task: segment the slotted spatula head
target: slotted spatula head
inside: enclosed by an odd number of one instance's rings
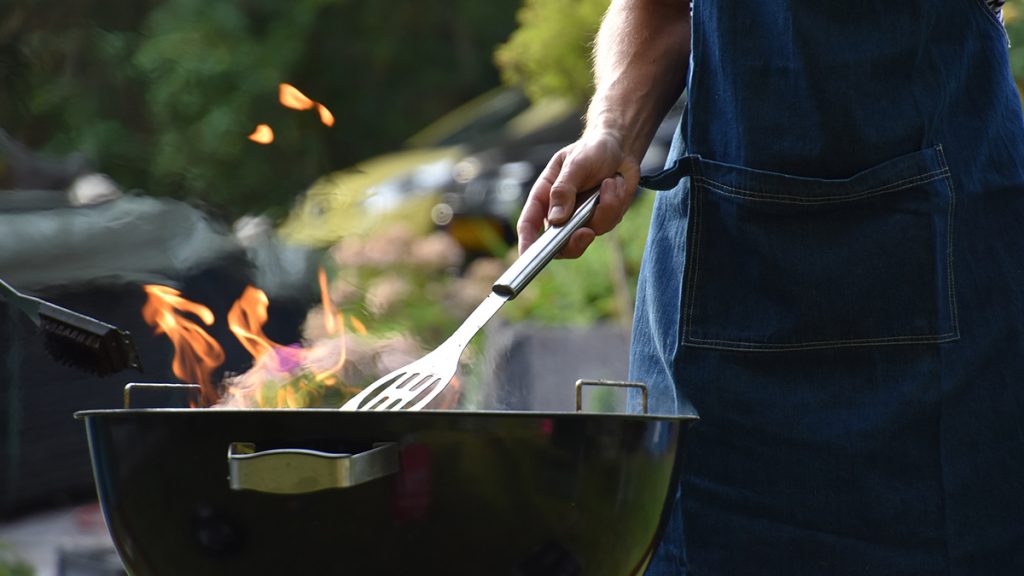
[[[513,298],[561,251],[572,234],[586,223],[595,212],[599,194],[592,190],[592,195],[583,202],[565,225],[549,227],[535,243],[528,248],[492,286],[492,292],[445,342],[424,357],[377,380],[365,388],[342,406],[341,410],[418,410],[424,407],[447,386],[455,374],[462,354],[471,339],[506,301]]]
[[[444,343],[423,357],[376,380],[342,406],[342,410],[418,410],[424,407],[448,385],[458,369],[460,357],[472,338],[508,298],[492,292]]]
[[[446,350],[443,345],[422,358],[382,377],[366,387],[344,405],[343,410],[419,410],[440,394],[455,375],[462,350]]]

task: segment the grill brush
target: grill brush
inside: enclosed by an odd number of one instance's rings
[[[140,359],[129,333],[116,327],[28,295],[22,294],[0,279],[0,296],[10,304],[24,313],[39,327],[43,335],[45,347],[52,357],[63,364],[102,376],[119,372],[129,367],[142,371]]]

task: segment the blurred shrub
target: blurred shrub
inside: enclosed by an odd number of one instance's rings
[[[61,4],[61,10],[39,10],[36,0],[8,0],[0,6],[0,125],[28,145],[55,153],[84,152],[125,187],[202,202],[233,215],[288,207],[293,197],[318,176],[399,145],[407,137],[444,112],[500,82],[492,61],[493,48],[511,32],[518,0],[404,0],[385,2],[326,0],[208,2],[204,0],[83,0]],[[287,81],[332,110],[338,122],[331,130],[322,125],[315,114],[288,110],[277,104],[277,85]],[[277,139],[266,147],[245,139],[258,123],[271,124]]]
[[[18,558],[10,546],[0,540],[0,576],[31,576],[35,573],[32,567]]]
[[[593,39],[610,0],[526,0],[517,15],[519,26],[507,42],[497,49],[495,58],[506,84],[521,87],[534,100],[549,96],[567,97],[578,104],[585,103],[592,92],[591,69],[591,51]]]
[[[597,322],[620,322],[630,325],[637,281],[655,194],[643,191],[618,226],[610,233],[595,239],[582,258],[571,260],[554,260],[511,304],[502,308],[502,315],[512,321],[529,321],[551,325],[588,325]]]
[[[1022,18],[1020,9],[1017,4],[1006,4],[1003,9],[1005,25],[1010,42],[1010,58],[1012,71],[1018,87],[1018,91],[1024,90],[1024,18]]]
[[[553,95],[569,97],[577,103],[584,103],[592,93],[591,66],[591,43],[610,0],[525,0],[517,15],[519,25],[508,41],[498,48],[494,55],[504,82],[509,85],[522,87],[532,99]],[[1013,71],[1019,87],[1024,87],[1024,20],[1020,16],[1020,8],[1015,3],[1008,3],[1003,7],[1006,26],[1011,42],[1010,52]]]

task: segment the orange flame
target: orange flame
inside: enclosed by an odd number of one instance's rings
[[[229,328],[247,351],[258,361],[266,354],[282,347],[265,336],[262,328],[268,320],[269,299],[263,291],[252,286],[247,286],[242,295],[233,305],[228,313],[227,318]]]
[[[317,381],[331,385],[335,382],[330,377],[341,370],[347,359],[347,349],[345,345],[344,316],[338,312],[329,296],[328,284],[325,270],[321,267],[318,271],[318,279],[321,295],[321,301],[323,309],[324,325],[326,331],[330,336],[339,335],[342,343],[338,359],[332,367],[315,375]]]
[[[188,313],[197,316],[206,326],[213,325],[214,317],[209,308],[181,297],[180,292],[169,287],[156,285],[145,285],[144,289],[147,294],[147,301],[143,308],[142,315],[147,324],[154,327],[156,334],[166,334],[172,342],[175,351],[172,367],[174,374],[184,382],[197,383],[201,386],[203,401],[208,404],[216,401],[217,394],[213,387],[212,376],[213,371],[224,362],[225,357],[222,347],[200,326],[179,313]]]
[[[282,82],[279,86],[279,102],[285,107],[296,110],[308,110],[314,107],[315,102],[309,98],[292,85]]]
[[[368,330],[365,325],[357,318],[353,316],[349,316],[348,319],[356,333],[364,336],[368,334]]]
[[[317,103],[316,106],[322,123],[328,127],[332,127],[335,122],[334,116],[329,109],[326,108],[323,104]]]
[[[313,109],[315,105],[320,119],[323,124],[329,127],[333,126],[335,122],[334,114],[325,106],[311,99],[291,84],[285,83],[279,84],[279,101],[281,105],[288,108],[301,111]]]
[[[274,140],[274,133],[271,127],[266,124],[258,124],[252,133],[248,135],[248,139],[259,144],[271,144]]]
[[[329,293],[326,272],[321,266],[318,271],[318,280],[321,296],[321,301],[324,313],[324,326],[327,333],[331,335],[335,334],[337,330],[338,318],[333,302],[329,297]]]
[[[433,400],[431,404],[437,408],[443,410],[454,409],[457,407],[461,393],[461,385],[459,377],[454,375],[446,388],[442,391],[438,397]]]
[[[142,312],[146,322],[155,327],[156,334],[167,334],[174,344],[175,354],[173,364],[174,374],[183,381],[202,385],[202,405],[272,408],[276,407],[299,408],[318,405],[326,399],[355,393],[358,382],[349,382],[347,377],[363,378],[361,367],[367,366],[365,342],[355,339],[354,370],[346,368],[349,356],[346,328],[350,327],[353,333],[363,336],[369,334],[366,326],[355,317],[338,311],[329,296],[327,273],[321,268],[318,275],[325,333],[328,337],[304,346],[279,344],[268,338],[263,330],[268,318],[269,299],[263,291],[251,286],[246,288],[227,314],[228,327],[254,359],[253,365],[245,374],[234,375],[221,384],[221,389],[215,388],[211,377],[214,369],[224,363],[224,350],[197,323],[183,317],[185,313],[194,315],[207,325],[212,325],[214,317],[209,308],[181,297],[178,291],[165,286],[151,285],[144,286],[148,297]],[[440,408],[456,407],[460,391],[459,380],[454,379],[433,405]]]

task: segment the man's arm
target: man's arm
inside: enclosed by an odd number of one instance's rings
[[[611,230],[621,219],[631,201],[639,179],[639,164],[662,118],[681,93],[685,83],[690,47],[690,13],[688,0],[613,0],[598,32],[594,53],[595,94],[587,110],[586,127],[579,140],[558,152],[551,160],[531,190],[517,226],[520,253],[536,240],[547,218],[553,224],[563,223],[573,210],[577,193],[601,185],[601,197],[597,212],[586,227],[576,232],[561,254],[566,257],[579,257],[596,235]]]

